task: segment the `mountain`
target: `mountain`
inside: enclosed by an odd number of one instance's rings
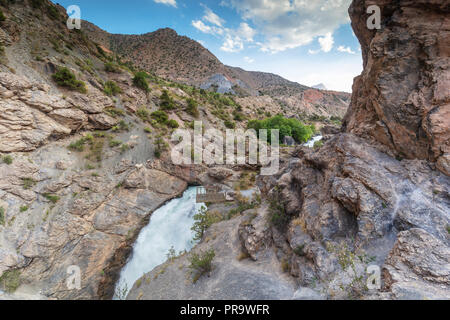
[[[87,21],[83,21],[83,30],[91,40],[98,43],[103,47],[121,56],[123,60],[132,62],[139,67],[162,78],[197,86],[223,93],[230,93],[237,94],[243,97],[254,96],[268,96],[274,100],[270,109],[283,108],[287,110],[292,110],[294,114],[305,114],[311,116],[328,117],[332,116],[341,117],[345,115],[350,99],[350,94],[342,92],[327,91],[314,89],[285,79],[275,74],[260,72],[250,72],[242,69],[224,65],[208,50],[199,43],[187,37],[178,35],[174,30],[167,28],[140,35],[130,35],[110,34]]]
[[[322,83],[320,83],[320,84],[312,86],[312,88],[313,88],[321,90],[327,90],[326,86]]]

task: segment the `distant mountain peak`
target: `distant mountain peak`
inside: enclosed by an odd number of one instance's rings
[[[327,88],[323,83],[319,83],[321,84],[318,84],[314,86],[312,86],[312,88],[322,90],[327,90]]]

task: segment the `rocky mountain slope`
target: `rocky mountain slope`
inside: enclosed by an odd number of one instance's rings
[[[315,150],[301,148],[282,158],[282,168],[277,175],[257,178],[263,197],[261,206],[244,212],[240,218],[219,223],[209,230],[194,253],[214,249],[221,256],[214,261],[210,277],[202,277],[194,285],[189,279],[189,260],[183,255],[147,274],[135,284],[128,298],[139,299],[172,297],[183,299],[195,299],[197,291],[202,298],[235,298],[238,291],[238,298],[278,299],[288,297],[295,299],[450,299],[450,182],[446,161],[450,128],[448,124],[448,18],[450,10],[448,1],[423,0],[377,1],[354,0],[349,10],[353,26],[362,44],[365,67],[363,74],[355,80],[352,102],[344,126],[344,132],[328,136],[323,146]],[[365,9],[374,3],[382,8],[382,28],[378,31],[367,31]],[[381,269],[381,290],[368,290],[368,270],[371,265]],[[296,284],[293,290],[284,275],[273,285],[272,278],[282,269]],[[278,269],[272,265],[274,255],[280,263]],[[265,278],[254,276],[253,271],[259,275],[269,272]],[[233,275],[242,280],[235,283]]]
[[[271,105],[273,109],[281,107],[287,110],[291,110],[293,114],[300,114],[343,117],[349,104],[350,94],[341,92],[327,91],[321,91],[289,81],[277,75],[260,72],[251,72],[238,68],[223,65],[212,53],[197,42],[184,36],[179,36],[174,30],[167,28],[141,35],[130,35],[110,34],[87,21],[83,21],[84,30],[91,40],[122,56],[124,60],[131,61],[138,66],[163,78],[198,86],[205,89],[212,89],[222,93],[236,93],[245,96],[267,96],[272,98]]]

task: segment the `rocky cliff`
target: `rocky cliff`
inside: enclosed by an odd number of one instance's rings
[[[448,129],[450,125],[450,20],[449,15],[450,5],[449,1],[424,1],[354,1],[349,11],[354,31],[360,40],[364,61],[364,72],[355,80],[351,108],[344,125],[347,132],[372,139],[384,145],[398,157],[410,159],[421,159],[436,162],[439,170],[450,175],[450,133]],[[367,29],[365,9],[375,2],[381,9],[382,29],[377,31]]]

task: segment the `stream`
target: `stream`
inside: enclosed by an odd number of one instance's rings
[[[142,229],[133,247],[133,252],[128,261],[121,271],[120,278],[116,285],[116,290],[124,291],[128,292],[133,286],[135,282],[145,274],[149,272],[166,261],[169,250],[173,247],[177,254],[181,251],[190,251],[195,244],[192,240],[194,236],[191,228],[194,223],[194,216],[204,204],[196,204],[196,187],[191,187],[186,190],[181,198],[173,199],[152,214],[148,225]],[[115,295],[114,299],[119,298]]]

